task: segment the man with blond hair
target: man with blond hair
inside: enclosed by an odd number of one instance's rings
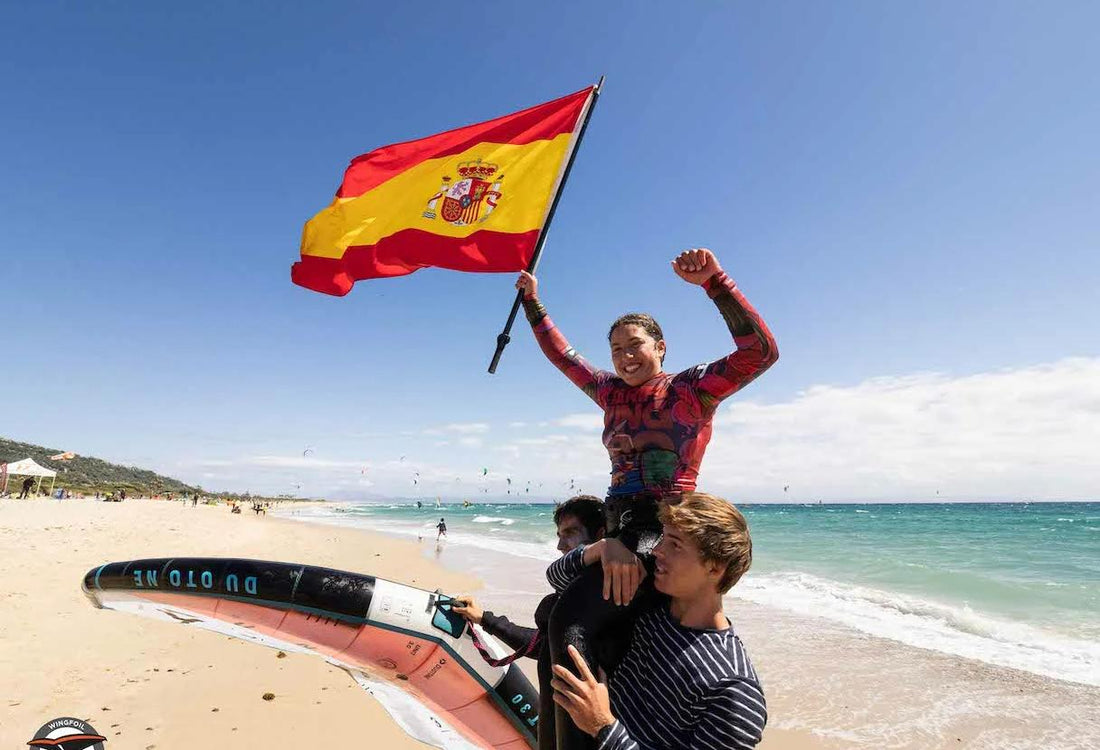
[[[607,685],[596,680],[582,655],[571,645],[568,650],[580,676],[561,665],[554,665],[554,700],[567,711],[578,728],[593,737],[598,750],[752,748],[760,741],[767,717],[764,693],[746,651],[723,612],[722,598],[750,567],[752,556],[751,538],[744,516],[729,502],[704,493],[685,493],[678,504],[663,504],[659,514],[664,534],[652,553],[656,563],[653,586],[665,599],[637,617],[631,646]],[[589,565],[622,565],[622,544],[614,539],[605,539],[574,550],[551,565],[547,577],[560,591]],[[636,576],[647,575],[638,558]]]

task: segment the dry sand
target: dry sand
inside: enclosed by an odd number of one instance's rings
[[[67,715],[86,720],[108,738],[107,748],[239,750],[243,747],[324,747],[339,740],[343,747],[426,748],[406,735],[347,674],[317,658],[293,653],[278,659],[276,651],[204,631],[93,608],[79,589],[85,571],[109,561],[168,556],[224,556],[282,560],[360,571],[409,584],[458,592],[478,590],[478,580],[444,568],[423,557],[417,544],[353,529],[316,526],[273,517],[229,514],[227,508],[135,499],[119,503],[42,499],[30,501],[0,500],[0,723],[0,748],[23,747],[44,722]],[[783,743],[778,736],[763,746],[775,750],[808,745]]]
[[[349,733],[368,738],[371,748],[425,748],[405,734],[347,674],[315,657],[293,654],[278,659],[276,651],[204,631],[93,608],[80,591],[84,572],[107,561],[166,556],[220,556],[274,559],[371,572],[379,576],[423,586],[456,589],[476,586],[474,579],[437,568],[407,544],[354,531],[316,527],[245,513],[232,516],[224,506],[184,506],[178,502],[131,500],[115,504],[86,501],[0,501],[0,560],[4,560],[0,595],[0,747],[23,747],[42,723],[63,715],[86,719],[110,740],[108,748],[216,749],[318,747]],[[276,694],[272,702],[261,699],[268,692]]]

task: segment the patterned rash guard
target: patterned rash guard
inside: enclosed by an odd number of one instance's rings
[[[524,298],[524,309],[541,348],[552,363],[604,410],[603,442],[608,451],[612,466],[609,497],[643,494],[666,495],[694,490],[703,455],[712,433],[712,420],[719,403],[749,383],[779,358],[775,340],[764,321],[724,272],[717,272],[702,285],[720,311],[734,339],[736,350],[722,359],[674,374],[661,373],[640,386],[629,386],[614,373],[595,368],[575,351],[555,326],[538,298]]]

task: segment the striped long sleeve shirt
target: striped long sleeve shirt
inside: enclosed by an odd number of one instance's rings
[[[608,682],[612,712],[617,720],[597,734],[598,750],[659,750],[753,748],[760,741],[767,718],[765,698],[756,673],[744,647],[731,626],[723,630],[686,628],[675,621],[665,606],[642,614],[635,624],[631,648]],[[548,571],[548,579],[560,591],[583,570],[583,546],[554,562]]]

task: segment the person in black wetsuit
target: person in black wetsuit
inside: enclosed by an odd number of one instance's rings
[[[452,606],[454,612],[479,625],[487,632],[517,651],[514,656],[524,656],[537,660],[540,684],[538,736],[540,750],[554,750],[556,743],[554,730],[555,710],[552,691],[549,687],[552,676],[549,650],[546,646],[546,634],[549,618],[559,595],[552,593],[541,601],[534,614],[535,628],[524,627],[511,622],[507,617],[482,610],[473,598],[465,595],[457,598]],[[558,540],[557,549],[563,556],[578,547],[603,539],[605,532],[604,503],[592,495],[580,495],[571,498],[557,507],[554,514]]]

